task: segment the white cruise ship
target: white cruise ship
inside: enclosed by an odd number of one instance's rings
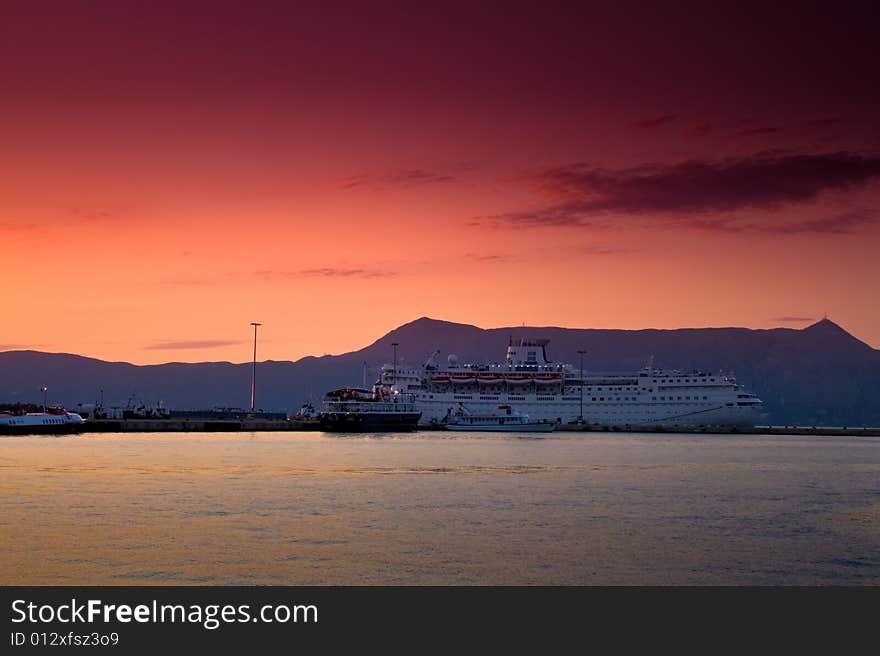
[[[459,364],[456,355],[449,355],[446,367],[438,366],[436,353],[423,365],[415,367],[396,363],[383,365],[378,383],[380,387],[414,395],[423,425],[439,422],[461,403],[475,413],[487,412],[505,403],[537,420],[570,423],[581,419],[588,424],[615,427],[697,427],[704,426],[753,427],[761,416],[762,401],[739,385],[732,374],[698,372],[664,371],[649,366],[634,374],[602,374],[578,370],[569,364],[548,361],[546,339],[511,339],[507,349],[506,362],[494,364]]]

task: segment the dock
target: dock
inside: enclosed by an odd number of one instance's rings
[[[318,430],[317,422],[305,422],[293,420],[277,419],[210,419],[188,418],[152,419],[135,418],[133,419],[100,419],[88,420],[81,432],[85,433],[100,432],[234,432],[281,431],[301,431]]]
[[[117,432],[130,433],[153,432],[263,432],[320,431],[317,421],[306,421],[258,418],[246,419],[186,418],[154,419],[132,418],[128,419],[102,419],[88,420],[81,433],[100,433]],[[866,437],[880,437],[880,428],[870,427],[759,426],[746,428],[724,427],[634,427],[602,426],[594,424],[572,424],[558,424],[554,432],[604,432],[629,433],[710,434],[775,435],[859,436]],[[441,430],[436,427],[419,427],[424,431]]]
[[[880,427],[839,427],[805,426],[765,426],[743,427],[707,426],[699,427],[672,427],[604,426],[592,424],[558,424],[554,432],[600,432],[645,433],[693,434],[732,434],[755,435],[806,435],[829,436],[855,436],[876,437],[880,436]]]

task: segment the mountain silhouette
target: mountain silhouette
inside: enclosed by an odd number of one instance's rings
[[[325,391],[347,385],[362,386],[365,366],[367,386],[375,380],[379,367],[392,359],[392,343],[398,342],[401,363],[421,363],[437,349],[442,363],[452,353],[462,362],[503,361],[509,338],[540,337],[551,339],[548,349],[551,359],[578,364],[578,349],[586,350],[584,368],[596,372],[626,372],[641,369],[653,357],[654,367],[735,372],[740,383],[763,398],[768,423],[816,425],[880,425],[880,353],[826,318],[802,329],[779,328],[764,330],[733,328],[617,330],[546,327],[517,327],[486,329],[424,317],[398,327],[361,350],[339,355],[311,356],[295,361],[269,361],[257,363],[257,406],[266,410],[296,410],[306,400],[320,401]],[[0,402],[42,402],[41,385],[49,386],[48,399],[72,408],[81,402],[94,402],[102,393],[106,404],[123,404],[131,397],[150,404],[160,400],[174,409],[202,409],[217,406],[250,407],[251,363],[205,362],[137,366],[121,362],[108,362],[76,355],[25,351],[0,352]]]

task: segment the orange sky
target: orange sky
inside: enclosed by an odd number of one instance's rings
[[[732,9],[664,19],[683,36],[674,52],[643,22],[608,7],[589,15],[469,14],[469,22],[440,21],[429,8],[387,24],[387,16],[286,9],[283,4],[254,13],[220,3],[211,17],[161,4],[143,15],[107,7],[83,12],[61,3],[45,22],[22,3],[0,36],[4,101],[0,106],[0,269],[5,300],[0,349],[31,348],[141,363],[214,360],[247,361],[251,356],[251,321],[262,321],[259,358],[286,359],[358,349],[400,324],[424,315],[488,327],[525,324],[612,328],[805,325],[825,314],[876,348],[880,345],[880,310],[875,297],[880,268],[878,91],[865,78],[876,65],[857,25],[810,22],[771,34]],[[744,29],[751,45],[748,57],[734,56]],[[709,31],[719,22],[740,36]]]

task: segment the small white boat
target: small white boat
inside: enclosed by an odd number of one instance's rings
[[[549,432],[554,430],[555,424],[548,421],[530,421],[529,416],[515,411],[510,405],[498,405],[498,411],[490,414],[473,414],[460,403],[458,409],[453,413],[449,413],[440,424],[444,429],[456,431],[526,432]]]
[[[76,433],[83,429],[85,422],[81,416],[77,413],[68,412],[62,408],[52,408],[45,412],[32,412],[17,414],[6,412],[0,412],[0,435],[56,434],[69,433]]]

